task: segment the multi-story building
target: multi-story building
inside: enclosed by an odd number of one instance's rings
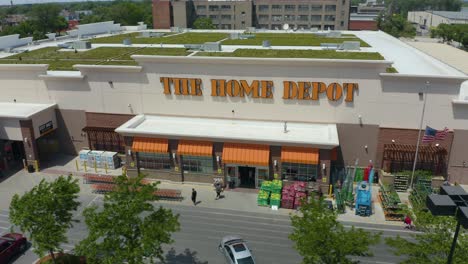
[[[212,20],[217,29],[244,29],[247,27],[252,27],[268,29],[282,29],[286,23],[292,28],[301,28],[305,29],[316,28],[320,30],[329,29],[347,29],[349,17],[349,0],[237,0],[218,1],[202,0],[183,0],[179,1],[161,0],[153,0],[153,12],[154,28],[169,28],[170,26],[183,27],[192,27],[195,20],[200,17],[206,17]]]

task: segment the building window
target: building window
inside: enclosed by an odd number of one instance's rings
[[[309,11],[309,5],[298,5],[298,11],[307,12]]]
[[[260,13],[261,12],[267,12],[269,10],[269,6],[267,5],[259,5],[258,9]]]
[[[328,12],[335,12],[336,10],[336,5],[326,5],[325,7],[325,11]]]
[[[282,11],[282,6],[280,5],[272,5],[272,10],[275,11]]]
[[[272,24],[271,27],[272,30],[277,30],[282,29],[282,25],[280,24]]]
[[[344,25],[344,21],[341,21],[340,24],[341,27],[345,26]]]
[[[319,30],[321,30],[321,25],[311,25],[311,28],[315,28]]]
[[[334,30],[335,28],[335,26],[333,25],[326,25],[324,26],[325,30]]]
[[[299,26],[298,24],[298,28],[302,30],[309,28],[308,27],[308,25],[303,24],[300,24]]]
[[[269,20],[269,15],[259,15],[259,19],[260,21],[264,21]]]
[[[218,19],[218,15],[210,15],[209,18],[213,20],[214,20]]]
[[[231,20],[231,15],[221,15],[221,19],[224,20]]]
[[[206,6],[202,5],[197,5],[196,8],[197,11],[206,11]]]
[[[325,15],[324,18],[325,21],[335,21],[335,15]]]
[[[221,5],[221,10],[231,10],[231,6],[229,5]]]
[[[222,28],[225,29],[231,29],[231,25],[229,24],[222,24]]]
[[[298,21],[308,21],[308,17],[309,19],[308,15],[299,15],[297,18]]]
[[[318,12],[322,12],[322,5],[312,5],[311,8],[312,11]]]
[[[188,156],[182,156],[182,164],[183,170],[188,172],[195,173],[202,173],[209,174],[214,172],[213,165],[214,167],[213,157],[201,156],[192,156],[186,155]]]
[[[172,162],[169,153],[156,153],[138,152],[138,157],[139,167],[144,169],[163,170],[171,170],[171,166]]]
[[[295,15],[284,15],[284,21],[295,21]]]
[[[284,7],[285,11],[295,11],[296,8],[295,5],[285,5]]]
[[[322,20],[322,16],[320,15],[311,15],[311,21],[321,21]]]
[[[283,162],[282,165],[282,179],[297,181],[316,181],[318,172],[318,165],[307,164],[295,163],[291,163]]]
[[[263,29],[268,29],[268,25],[266,24],[260,24],[259,23],[258,28]]]
[[[209,7],[209,11],[219,11],[219,6],[215,5],[210,5]]]
[[[282,17],[284,16],[280,15],[272,15],[272,21],[276,22],[281,21],[282,21]]]

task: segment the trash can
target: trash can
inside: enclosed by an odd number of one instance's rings
[[[233,180],[229,181],[229,187],[230,189],[234,189],[235,187],[235,182],[236,181]]]
[[[28,165],[27,169],[28,167],[28,172],[31,173],[33,173],[35,170],[33,165]]]

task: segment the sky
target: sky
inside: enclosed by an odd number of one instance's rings
[[[112,1],[110,0],[12,0],[13,2],[13,4],[28,4],[41,3],[60,2],[77,2],[96,1]],[[6,5],[10,5],[10,0],[0,0],[0,6]]]

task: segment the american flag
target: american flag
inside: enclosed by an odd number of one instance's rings
[[[448,133],[449,132],[448,128],[445,127],[444,130],[437,130],[432,128],[428,126],[426,126],[426,128],[422,141],[424,143],[428,143],[437,140],[444,140]]]

